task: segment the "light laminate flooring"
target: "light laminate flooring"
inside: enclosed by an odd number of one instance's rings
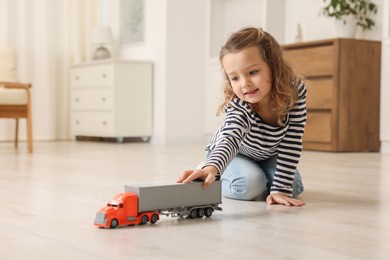
[[[390,156],[377,153],[340,153],[304,152],[299,167],[306,190],[301,197],[307,204],[303,207],[269,206],[263,201],[249,202],[223,199],[222,212],[216,211],[210,219],[182,219],[163,216],[156,225],[132,226],[114,229],[100,229],[92,225],[96,211],[103,206],[117,193],[123,192],[125,184],[144,182],[156,183],[175,181],[183,170],[194,167],[204,156],[203,145],[160,145],[145,143],[126,143],[76,142],[35,142],[34,152],[31,156],[22,142],[16,151],[11,143],[0,143],[0,259],[166,259],[390,259]]]

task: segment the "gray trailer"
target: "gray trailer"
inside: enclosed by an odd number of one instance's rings
[[[185,184],[181,183],[166,184],[160,185],[151,185],[125,186],[125,192],[130,192],[135,193],[138,197],[138,213],[156,211],[161,214],[184,217],[188,216],[192,218],[205,216],[210,217],[214,210],[222,210],[218,205],[222,203],[221,196],[221,185],[220,181],[216,181],[206,189],[203,188],[203,182],[194,182]]]

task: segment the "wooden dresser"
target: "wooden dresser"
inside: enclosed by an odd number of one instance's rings
[[[353,39],[332,39],[328,40],[283,45],[285,58],[297,73],[304,76],[308,92],[307,101],[307,123],[303,140],[303,149],[310,150],[345,152],[355,152],[378,151],[380,146],[379,133],[380,68],[381,42]]]

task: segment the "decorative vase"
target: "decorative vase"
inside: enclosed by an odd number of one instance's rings
[[[356,32],[357,27],[355,19],[351,16],[347,16],[340,19],[336,19],[335,21],[335,25],[336,37],[339,38],[355,38]]]

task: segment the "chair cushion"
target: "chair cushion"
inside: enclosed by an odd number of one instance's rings
[[[18,82],[17,74],[16,53],[15,49],[5,46],[0,46],[0,81],[9,82]],[[27,104],[27,94],[25,90],[21,89],[5,89],[0,83],[0,105],[20,105]]]
[[[26,90],[20,89],[4,89],[6,88],[0,86],[0,105],[23,105],[27,104],[27,94]]]
[[[16,51],[13,48],[4,46],[0,46],[0,81],[17,82],[19,81],[17,77]]]

